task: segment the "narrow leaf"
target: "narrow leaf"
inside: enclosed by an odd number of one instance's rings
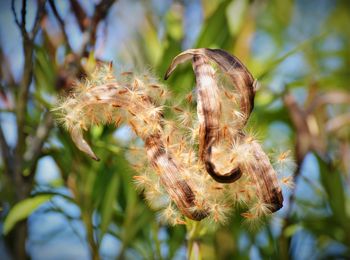
[[[21,201],[14,206],[9,213],[4,221],[3,232],[4,235],[8,234],[18,222],[25,219],[29,216],[40,206],[44,203],[48,201],[52,196],[53,195],[40,195],[32,198],[29,198]]]
[[[117,173],[113,173],[113,176],[108,185],[106,193],[103,202],[101,216],[102,216],[101,221],[101,231],[102,237],[108,229],[108,227],[112,219],[113,215],[113,205],[114,205],[116,201],[119,188],[119,177]]]
[[[325,189],[329,199],[329,204],[332,211],[336,220],[340,223],[344,224],[348,223],[348,218],[346,212],[346,201],[344,191],[344,185],[342,181],[341,174],[332,166],[327,164],[320,158],[318,158],[319,163],[320,167],[321,181]]]

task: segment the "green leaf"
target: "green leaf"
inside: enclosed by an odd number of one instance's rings
[[[346,215],[345,204],[345,199],[344,188],[340,172],[335,168],[333,166],[326,163],[319,157],[318,160],[320,167],[321,181],[325,189],[328,196],[329,202],[330,207],[333,213],[335,219],[340,223],[347,226],[348,220]]]
[[[54,91],[56,75],[55,74],[55,66],[50,57],[47,50],[43,47],[39,46],[36,46],[35,51],[36,49],[35,56],[35,64],[34,75],[37,89],[43,90],[50,93]]]
[[[25,219],[29,216],[40,206],[44,203],[48,201],[52,196],[53,195],[40,195],[32,198],[29,198],[21,201],[14,206],[9,213],[4,221],[3,232],[4,235],[8,234],[18,222]]]
[[[198,38],[196,46],[199,47],[217,48],[220,47],[225,49],[229,49],[232,45],[232,38],[230,32],[226,14],[226,10],[227,6],[232,2],[230,1],[223,1],[217,8],[213,14],[206,20],[201,32]],[[217,33],[219,29],[220,33]]]
[[[119,188],[119,178],[118,174],[124,174],[121,172],[114,172],[112,177],[108,185],[106,193],[103,202],[102,206],[101,219],[101,238],[105,234],[112,219],[113,213],[114,208],[113,207],[116,201]]]
[[[248,9],[249,5],[248,0],[235,0],[237,1],[232,1],[226,9],[226,14],[228,22],[229,29],[231,34],[233,35],[237,35],[237,34],[241,28],[241,27],[244,22],[244,18]]]
[[[157,34],[157,30],[156,25],[152,22],[152,18],[148,16],[142,28],[143,32],[140,36],[140,43],[142,43],[138,46],[141,50],[142,56],[145,56],[146,59],[145,62],[153,66],[156,66],[161,60],[163,50],[163,46],[162,46]]]
[[[176,40],[177,41],[181,41],[184,35],[183,23],[183,19],[182,14],[175,9],[170,9],[168,13],[167,13],[165,17],[167,32],[171,37],[171,38]]]
[[[289,226],[285,229],[284,234],[287,237],[291,237],[302,228],[299,224],[294,224]]]

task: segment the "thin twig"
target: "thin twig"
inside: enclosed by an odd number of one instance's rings
[[[87,15],[83,8],[81,6],[79,2],[80,1],[74,0],[70,0],[70,2],[71,8],[77,20],[79,27],[82,32],[85,31],[86,27]]]
[[[28,149],[25,153],[24,156],[24,160],[31,165],[30,170],[30,175],[34,175],[35,170],[37,163],[38,159],[39,160],[42,148],[49,134],[51,129],[53,126],[53,119],[51,113],[47,112],[46,112],[43,119],[41,123],[37,128],[36,134],[31,139],[30,146],[29,144]]]
[[[64,217],[65,217],[67,221],[69,226],[72,230],[74,234],[78,237],[79,241],[84,245],[85,245],[85,239],[79,232],[79,231],[72,222],[73,221],[77,221],[81,219],[79,218],[75,218],[71,216],[70,216],[56,203],[52,200],[50,200],[50,202],[52,205],[52,210],[55,211],[60,214]]]
[[[58,21],[59,25],[65,40],[66,44],[70,51],[72,49],[70,45],[68,36],[65,30],[65,24],[62,18],[59,14],[55,4],[54,1],[55,0],[49,0],[49,3],[51,7],[54,14],[54,15]]]
[[[89,35],[88,39],[84,44],[81,52],[84,57],[88,54],[89,48],[93,48],[95,46],[96,40],[97,29],[98,25],[107,15],[110,8],[117,0],[102,0],[99,4],[95,6],[95,11],[93,16],[90,22],[89,33]]]
[[[11,165],[12,165],[11,161],[11,157],[10,148],[7,143],[1,125],[0,126],[0,144],[1,152],[3,160],[5,171],[6,174],[10,175],[12,169]]]
[[[110,8],[116,1],[117,0],[102,0],[95,8],[94,17],[93,15],[91,26],[91,31],[89,39],[89,44],[90,46],[95,45],[97,29],[97,27],[100,21],[104,19],[107,15]]]
[[[11,8],[14,16],[15,18],[15,22],[19,29],[21,33],[24,42],[25,39],[27,41],[29,37],[25,27],[26,22],[25,21],[25,16],[26,8],[24,7],[26,3],[23,1],[22,5],[22,9],[21,13],[22,17],[22,21],[20,22],[17,16],[15,8],[14,0],[12,0],[11,4]]]
[[[345,113],[331,119],[330,118],[326,124],[326,128],[327,132],[332,133],[333,133],[339,130],[343,127],[348,126],[350,125],[350,113]]]
[[[46,0],[39,0],[38,5],[38,9],[35,20],[33,28],[31,33],[32,37],[32,41],[34,41],[34,39],[40,27],[40,24],[43,17],[45,13],[45,8]]]
[[[23,40],[22,38],[22,43],[24,54],[24,68],[23,73],[22,80],[20,84],[18,94],[16,100],[16,110],[17,132],[17,143],[14,155],[14,178],[15,184],[23,188],[21,188],[16,190],[17,194],[17,199],[22,199],[26,197],[29,191],[28,187],[23,187],[23,175],[22,175],[24,164],[24,160],[23,156],[25,152],[26,148],[25,139],[26,141],[26,134],[24,130],[27,112],[27,104],[29,96],[29,88],[32,81],[33,75],[33,64],[34,44],[34,40],[37,33],[40,27],[40,22],[45,12],[45,0],[39,0],[37,12],[35,21],[32,32],[30,38],[24,26],[26,21],[23,21],[19,26],[20,31],[21,29]],[[30,177],[28,180],[32,178]]]
[[[18,19],[17,14],[15,9],[14,0],[12,0],[11,3],[11,9],[14,16],[16,25],[20,28],[21,28],[21,25]]]
[[[21,25],[25,30],[26,24],[26,12],[27,0],[22,0],[21,18],[22,19],[21,21]]]

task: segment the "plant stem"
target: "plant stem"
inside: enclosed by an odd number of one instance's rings
[[[90,247],[91,257],[92,260],[96,260],[100,259],[99,254],[99,249],[97,244],[95,241],[94,237],[94,233],[92,219],[92,213],[90,212],[83,212],[82,214],[82,218],[86,228],[87,232],[87,239]]]
[[[200,234],[201,228],[201,222],[197,221],[188,221],[188,223],[186,226],[188,234],[188,240],[187,251],[187,255],[189,260],[199,260],[201,259],[201,255],[199,253],[199,248],[200,244],[199,243],[198,238]]]
[[[161,244],[158,237],[159,228],[158,223],[154,223],[153,226],[152,232],[153,236],[153,239],[155,243],[155,247],[157,256],[157,260],[158,259],[162,260],[163,258],[162,259],[161,248]]]

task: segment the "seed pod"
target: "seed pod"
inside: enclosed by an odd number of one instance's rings
[[[248,153],[251,154],[251,158],[248,160],[240,164],[241,171],[245,174],[249,175],[256,187],[257,194],[258,198],[262,203],[266,204],[267,208],[272,212],[279,210],[283,205],[283,198],[281,189],[279,185],[276,173],[272,166],[268,157],[263,150],[261,146],[257,141],[254,140],[249,142],[247,149],[249,149]],[[245,142],[246,137],[242,135],[241,142]]]
[[[212,151],[212,146],[215,145],[219,138],[220,120],[221,110],[220,112],[220,107],[219,91],[214,74],[214,70],[205,56],[201,55],[193,55],[193,69],[196,75],[197,97],[197,114],[200,125],[199,134],[199,157],[204,163],[207,171],[213,179],[219,182],[226,183],[233,182],[240,178],[241,174],[240,169],[236,167],[232,169],[227,173],[221,174],[217,171],[215,165],[212,161],[211,157]]]
[[[177,65],[192,58],[193,69],[196,77],[197,97],[197,112],[200,125],[199,138],[199,156],[205,165],[206,170],[215,181],[223,183],[228,183],[233,182],[239,179],[243,173],[249,175],[257,189],[257,194],[260,202],[266,204],[268,209],[272,212],[276,211],[282,207],[283,197],[278,183],[276,174],[267,156],[262,149],[258,142],[249,140],[242,131],[249,118],[254,106],[254,99],[256,82],[253,77],[243,64],[235,57],[222,50],[203,49],[191,49],[183,52],[174,58],[165,75],[166,80],[174,70]],[[217,171],[215,165],[211,157],[212,149],[221,139],[225,139],[225,135],[219,136],[221,110],[218,86],[216,82],[214,70],[209,63],[209,60],[217,63],[224,73],[230,77],[232,84],[236,87],[240,94],[240,107],[242,115],[242,122],[237,132],[237,136],[232,137],[239,143],[247,144],[245,147],[251,155],[249,159],[241,158],[238,164],[233,161],[234,167],[227,174],[222,174]]]
[[[69,124],[65,123],[76,146],[96,161],[98,158],[83,137],[81,125],[89,125],[103,123],[111,123],[111,118],[115,118],[115,124],[119,124],[122,119],[130,124],[138,136],[143,139],[149,161],[155,170],[159,172],[160,182],[172,200],[176,205],[183,215],[191,219],[199,221],[209,215],[208,211],[204,205],[200,210],[196,208],[195,184],[188,180],[184,180],[182,171],[184,171],[166,150],[162,141],[161,109],[157,110],[153,114],[148,111],[155,111],[155,104],[149,96],[134,93],[129,89],[125,88],[115,82],[103,85],[91,86],[80,93],[75,95],[69,100],[60,106],[59,110],[63,111],[65,118],[70,119]],[[149,122],[157,126],[150,128]],[[83,121],[85,124],[77,124],[78,121]],[[117,113],[122,110],[126,113]],[[75,117],[72,121],[71,117]]]
[[[205,57],[209,60],[215,62],[226,75],[230,78],[233,85],[238,90],[241,95],[240,106],[245,119],[242,125],[243,127],[245,125],[253,109],[254,105],[254,99],[257,81],[253,77],[249,71],[239,59],[223,50],[217,49],[199,48],[201,49],[190,49],[183,52],[178,55],[174,58],[165,75],[164,80],[168,79],[171,74],[176,68],[180,64],[188,60],[192,59],[194,55],[200,55]]]
[[[88,155],[93,159],[97,161],[99,161],[100,160],[93,151],[87,142],[83,137],[82,130],[76,127],[72,129],[71,128],[70,134],[73,141],[79,150],[80,150]]]
[[[195,210],[195,195],[190,181],[182,179],[179,173],[183,170],[169,155],[165,150],[164,146],[162,142],[159,134],[155,134],[146,138],[145,142],[145,146],[149,160],[154,168],[160,169],[161,173],[160,178],[162,183],[167,191],[169,195],[175,203],[181,212],[187,217],[194,220],[200,220],[208,216],[208,210]]]
[[[199,138],[199,156],[205,165],[207,171],[217,182],[226,183],[233,182],[240,178],[241,174],[239,167],[235,167],[231,169],[226,173],[222,174],[217,171],[214,163],[211,159],[212,147],[219,141],[219,137],[221,106],[219,96],[219,89],[216,82],[214,68],[209,64],[209,60],[216,62],[223,71],[230,76],[232,82],[240,92],[244,92],[241,96],[241,110],[244,115],[242,127],[245,125],[253,108],[254,90],[254,80],[252,76],[242,63],[235,57],[222,50],[203,49],[191,49],[181,53],[174,58],[165,75],[166,80],[174,70],[177,65],[192,58],[193,69],[196,77],[197,95],[197,114],[200,125]]]

